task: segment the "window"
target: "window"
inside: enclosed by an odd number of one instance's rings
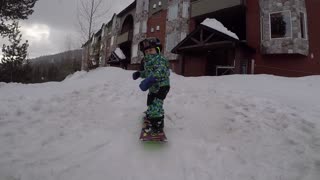
[[[158,4],[160,6],[162,6],[162,2],[160,0]]]
[[[154,32],[154,28],[151,28],[151,32]]]
[[[306,18],[305,13],[301,12],[300,13],[300,22],[301,34],[301,38],[306,39],[307,39],[307,29]]]
[[[183,18],[189,18],[189,6],[190,6],[189,2],[185,2],[184,0],[183,4],[182,15]]]
[[[158,5],[154,4],[153,7],[153,9],[156,9],[156,6]]]
[[[147,3],[143,2],[143,6],[145,11],[148,11],[149,9],[149,3]],[[138,7],[139,7],[139,6],[138,5]]]
[[[134,46],[133,44],[132,51],[132,57],[137,57],[138,55],[138,46],[136,43]]]
[[[114,40],[114,36],[112,36],[111,39],[110,45],[113,46]]]
[[[156,26],[156,30],[159,31],[160,30],[160,26]]]
[[[141,33],[140,32],[140,22],[137,22],[134,26],[134,35]]]
[[[264,26],[263,23],[264,25],[264,20],[263,16],[261,16],[260,21],[260,29],[261,41],[264,41],[264,32],[265,34],[264,30]]]
[[[146,33],[147,31],[147,22],[145,19],[142,23],[142,33]]]
[[[241,74],[248,74],[248,60],[241,60],[240,64],[241,62]]]
[[[174,5],[168,7],[168,18],[167,16],[168,21],[172,21],[176,19],[177,19],[178,15],[178,9],[179,11],[178,6],[178,4],[174,4]]]
[[[271,13],[270,16],[271,35],[271,38],[291,38],[292,36],[292,31],[291,16],[291,12],[289,11],[282,11],[284,12]]]
[[[102,33],[101,33],[104,38],[105,35],[105,28],[103,24],[102,29]]]
[[[169,34],[167,34],[166,43],[165,48],[166,46],[166,51],[168,52],[172,52],[170,51],[177,45],[179,41],[177,40],[179,40],[178,37],[178,33],[176,32],[172,32]]]

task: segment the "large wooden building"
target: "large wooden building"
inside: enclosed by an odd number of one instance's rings
[[[87,70],[99,66],[119,66],[126,69],[138,69],[142,56],[138,49],[138,42],[147,37],[158,37],[163,43],[163,53],[170,61],[172,70],[179,74],[186,76],[220,75],[236,73],[241,74],[270,74],[286,76],[302,76],[320,74],[320,21],[315,20],[320,14],[316,8],[320,6],[320,0],[195,0],[135,0],[119,13],[114,15],[108,23],[102,25],[101,29],[83,46],[83,59],[82,68]],[[234,38],[212,27],[201,24],[207,18],[215,19],[220,22],[229,30],[236,34],[238,38]],[[119,47],[127,58],[119,58],[114,52]]]

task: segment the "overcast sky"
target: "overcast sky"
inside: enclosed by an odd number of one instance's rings
[[[34,13],[30,16],[28,20],[20,21],[21,29],[24,39],[28,39],[30,45],[28,49],[29,57],[30,58],[38,57],[44,55],[48,55],[58,53],[67,50],[80,48],[81,46],[80,38],[78,29],[77,10],[77,4],[80,4],[80,0],[39,0],[36,4],[34,8]],[[130,4],[134,0],[104,0],[103,8],[106,9],[110,6],[112,6],[109,12],[105,15],[104,22],[108,22],[114,13],[117,13],[122,10]],[[0,44],[2,49],[2,44],[6,43],[6,40],[0,37]],[[0,52],[0,56],[3,54]]]

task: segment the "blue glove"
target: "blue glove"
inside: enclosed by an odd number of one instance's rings
[[[145,91],[149,89],[153,84],[157,82],[157,79],[153,77],[149,77],[145,79],[140,83],[140,84],[139,86],[142,91]]]
[[[139,73],[141,72],[137,71],[133,73],[132,76],[133,80],[135,80],[139,78],[141,74]]]

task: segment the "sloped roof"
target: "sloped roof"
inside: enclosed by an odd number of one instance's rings
[[[242,46],[249,49],[250,51],[254,51],[254,49],[250,47],[245,43],[237,39],[219,31],[207,26],[201,24],[185,38],[173,48],[171,52],[177,54],[188,51],[194,51],[198,50],[199,51],[212,49],[224,47],[234,47],[237,45]]]
[[[134,1],[124,9],[120,12],[118,14],[119,17],[123,16],[125,14],[136,7],[136,0]]]

